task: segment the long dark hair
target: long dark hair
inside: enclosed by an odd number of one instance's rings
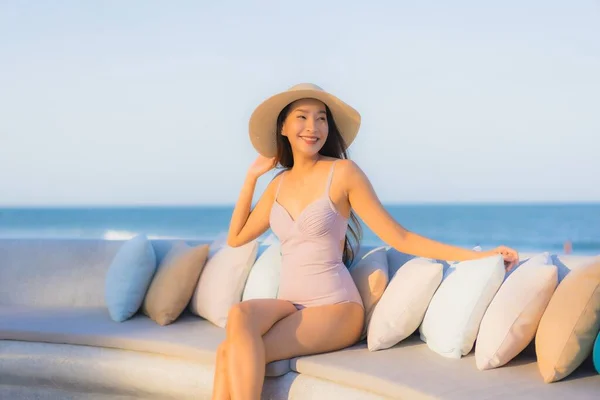
[[[325,143],[319,152],[320,155],[340,159],[348,159],[347,146],[333,118],[329,108],[325,106],[329,133]],[[280,113],[277,118],[276,133],[277,148],[276,163],[280,165],[283,171],[291,169],[294,164],[292,149],[288,138],[281,134],[284,122],[290,112],[291,104],[288,104]],[[351,210],[350,217],[350,223],[348,227],[348,232],[345,237],[343,256],[343,262],[348,267],[351,265],[358,251],[362,235],[362,231],[360,223],[356,215]],[[351,243],[350,236],[356,242],[356,251]]]

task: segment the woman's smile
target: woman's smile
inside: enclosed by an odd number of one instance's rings
[[[319,140],[319,138],[315,136],[304,136],[304,135],[299,137],[306,143],[310,145],[317,143]]]

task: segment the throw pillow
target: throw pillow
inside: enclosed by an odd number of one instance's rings
[[[600,331],[595,341],[595,344],[593,350],[593,363],[596,370],[600,375]]]
[[[477,259],[459,262],[449,267],[441,284],[432,299],[419,330],[421,339],[426,342],[429,348],[441,355],[450,358],[460,358],[470,352],[474,344],[483,315],[502,283],[505,275],[505,268],[501,254]]]
[[[541,319],[535,339],[535,348],[538,361],[538,367],[543,379],[547,383],[559,381],[572,373],[590,354],[600,328],[600,257],[594,262],[588,265],[579,267],[569,272],[556,289]]]
[[[365,316],[363,330],[361,334],[361,340],[366,338],[368,328],[373,310],[383,294],[387,286],[389,280],[388,275],[388,268],[386,251],[385,247],[378,247],[368,252],[353,265],[349,270],[351,276],[359,292],[364,306]]]
[[[185,309],[190,300],[197,285],[199,277],[207,259],[209,251],[209,245],[203,245],[192,247],[183,242],[177,242],[173,246],[160,265],[150,285],[143,304],[143,312],[160,325],[167,325],[176,320]]]
[[[422,321],[429,304],[435,292],[441,283],[443,274],[443,265],[432,260],[421,258],[414,258],[402,265],[391,279],[380,300],[374,309],[368,329],[367,344],[370,351],[380,350],[390,348],[414,333],[418,328]]]
[[[499,289],[484,315],[476,341],[475,352],[476,365],[479,370],[486,370],[502,366],[509,362],[528,346],[534,338],[541,318],[558,284],[558,274],[557,267],[553,265],[549,253],[543,253],[527,260],[513,270]]]
[[[156,256],[152,245],[145,235],[137,235],[127,241],[121,246],[108,269],[105,281],[105,300],[111,319],[117,322],[122,322],[130,318],[139,310],[156,270]]]
[[[200,277],[190,303],[190,312],[203,318],[222,328],[226,326],[228,314],[231,307],[241,301],[244,288],[249,272],[256,259],[259,243],[255,240],[244,245],[237,247],[224,246],[208,259]]]
[[[281,265],[281,249],[280,244],[272,244],[266,248],[262,254],[258,258],[250,270],[249,275],[247,279],[242,297],[243,301],[262,298],[273,299],[277,298],[280,277]]]

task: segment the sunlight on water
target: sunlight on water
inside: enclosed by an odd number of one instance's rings
[[[102,235],[103,239],[108,240],[127,240],[135,236],[138,233],[128,231],[110,230],[108,230]]]

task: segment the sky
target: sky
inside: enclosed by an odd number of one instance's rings
[[[383,203],[600,202],[600,1],[508,1],[498,2],[458,1],[306,1],[298,2],[267,1],[173,2],[151,1],[54,2],[2,1],[0,8],[0,206],[184,205],[235,204],[248,167],[257,155],[248,138],[248,118],[262,100],[299,82],[313,82],[338,96],[361,112],[363,126],[349,150],[351,158],[365,171]],[[257,197],[273,175],[268,174],[258,182]]]

